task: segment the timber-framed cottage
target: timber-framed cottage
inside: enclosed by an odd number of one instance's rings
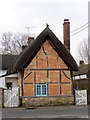
[[[56,105],[64,102],[67,103],[73,103],[73,71],[77,71],[78,69],[77,65],[74,59],[70,53],[70,23],[68,19],[65,19],[64,22],[63,26],[64,28],[64,44],[61,43],[61,42],[50,29],[49,26],[46,27],[31,44],[28,45],[16,59],[13,65],[8,69],[7,74],[11,74],[17,72],[18,72],[18,85],[20,88],[20,98],[22,99],[22,103],[25,105],[34,106],[43,105]]]

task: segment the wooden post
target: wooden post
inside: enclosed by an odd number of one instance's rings
[[[62,88],[61,83],[61,69],[60,71],[60,96],[62,94],[61,91],[61,86]]]
[[[47,59],[47,96],[49,96],[49,69],[48,71],[49,66],[48,57],[46,57]]]
[[[23,83],[24,74],[24,70],[22,70],[21,73],[21,107],[22,105],[22,100],[23,98],[22,97],[24,96]]]
[[[72,89],[71,93],[73,96],[74,91],[73,86],[73,72],[71,68],[70,73],[71,71],[71,79]]]
[[[74,105],[75,103],[75,90],[73,88],[73,72],[71,68],[70,72],[71,70],[71,79],[72,83],[71,81],[72,87],[72,94],[74,97]]]
[[[34,96],[36,96],[36,70],[34,70]]]

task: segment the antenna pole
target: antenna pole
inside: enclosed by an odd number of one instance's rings
[[[24,27],[27,29],[28,33],[28,38],[29,36],[29,29],[32,27]]]

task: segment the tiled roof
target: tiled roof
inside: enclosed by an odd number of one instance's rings
[[[78,67],[79,69],[79,71],[75,72],[73,72],[73,75],[76,76],[80,75],[87,74],[88,70],[88,64],[83,64]]]
[[[0,54],[0,70],[6,70],[10,67],[17,55],[12,55],[4,54]]]

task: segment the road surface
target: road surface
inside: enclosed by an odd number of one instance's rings
[[[37,108],[33,109],[33,108],[28,109],[26,108],[4,108],[2,112],[2,117],[5,118],[88,118],[88,106],[58,106],[60,107],[55,107],[41,108]]]

